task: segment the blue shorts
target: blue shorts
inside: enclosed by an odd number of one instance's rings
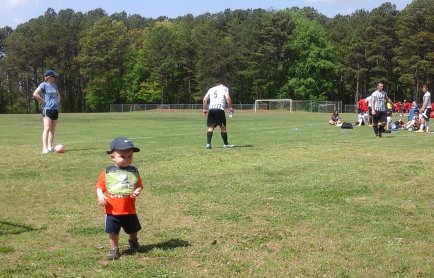
[[[126,234],[132,234],[136,233],[141,230],[141,226],[137,216],[136,214],[120,215],[116,215],[106,214],[105,217],[105,232],[111,234],[119,234],[121,228],[123,228]]]

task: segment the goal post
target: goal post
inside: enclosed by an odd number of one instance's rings
[[[258,100],[255,100],[254,110],[256,114],[258,112],[256,111],[265,110],[276,110],[287,111],[292,112],[292,99],[256,99]]]
[[[320,103],[322,104],[318,104],[318,112],[326,112],[330,113],[334,111],[335,109],[336,111],[336,104],[332,103]]]

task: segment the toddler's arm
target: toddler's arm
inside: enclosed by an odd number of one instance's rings
[[[98,188],[97,187],[96,191],[98,202],[99,205],[104,206],[107,202],[107,198],[103,192],[102,189]]]
[[[136,188],[131,196],[134,198],[140,195],[140,193],[142,189],[142,187],[137,187],[139,188]]]

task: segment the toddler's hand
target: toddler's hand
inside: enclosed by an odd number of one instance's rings
[[[136,188],[132,194],[131,196],[134,198],[140,195],[140,193],[142,189],[140,188]]]
[[[101,206],[105,206],[107,202],[107,197],[104,195],[99,195],[98,198],[98,204]]]

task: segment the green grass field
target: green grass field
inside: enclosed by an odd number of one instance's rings
[[[205,150],[205,118],[198,112],[145,112],[141,113],[86,114],[61,114],[55,141],[66,146],[66,153],[42,155],[40,141],[42,125],[39,115],[0,115],[0,149],[3,157],[0,161],[0,277],[434,277],[434,187],[432,182],[434,154],[434,134],[419,134],[402,130],[376,140],[371,127],[357,127],[350,131],[327,125],[329,114],[294,113],[236,113],[228,122],[230,143],[238,146],[232,149],[223,149],[219,131],[214,133],[212,150]],[[139,234],[142,250],[135,254],[125,254],[117,261],[108,263],[105,259],[109,241],[103,230],[103,209],[97,206],[94,187],[100,171],[112,162],[105,153],[113,137],[121,135],[130,137],[141,150],[133,157],[146,186],[138,201],[138,214],[143,227]],[[127,236],[121,232],[121,251],[126,250]],[[343,114],[344,120],[353,122],[356,117],[352,114]]]

